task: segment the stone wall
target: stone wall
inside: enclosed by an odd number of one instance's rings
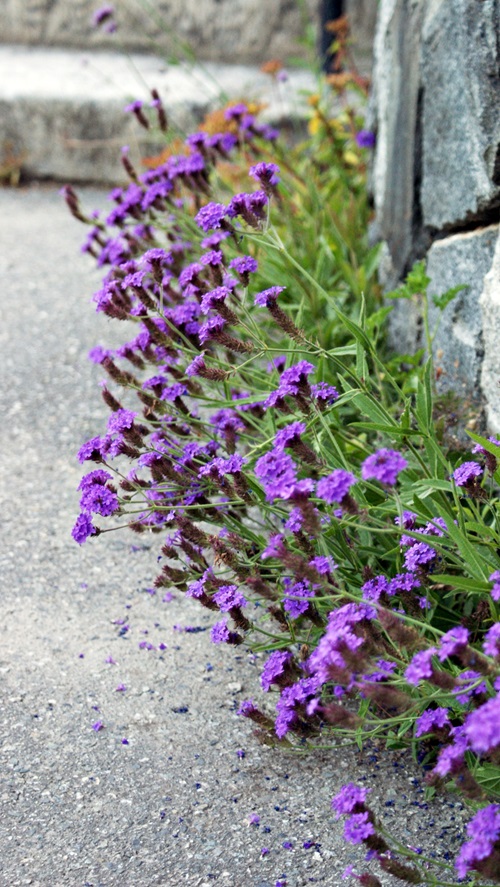
[[[461,283],[468,286],[444,311],[435,341],[435,355],[439,373],[438,388],[455,390],[478,408],[484,403],[491,428],[500,430],[500,247],[500,28],[500,0],[380,0],[374,52],[374,83],[371,116],[378,135],[371,179],[376,214],[374,237],[383,240],[382,283],[391,289],[402,279],[415,260],[426,257],[431,293],[438,294]],[[393,337],[399,346],[409,350],[420,345],[419,307],[399,300],[392,316]],[[438,321],[436,308],[431,321]]]
[[[2,0],[0,42],[85,48],[123,48],[129,50],[179,54],[179,41],[186,41],[199,59],[233,63],[260,63],[266,60],[304,54],[300,41],[304,31],[303,15],[300,4],[294,0],[114,0],[118,29],[115,35],[108,35],[103,28],[96,29],[91,26],[92,13],[105,4],[100,0]],[[306,0],[306,17],[316,18],[317,0]]]

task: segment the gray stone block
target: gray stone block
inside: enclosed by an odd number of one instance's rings
[[[500,232],[499,234],[491,267],[484,280],[484,288],[479,300],[482,318],[484,353],[484,358],[482,366],[481,381],[482,390],[486,401],[486,415],[489,429],[496,434],[500,433]]]
[[[434,306],[430,297],[429,318],[431,331],[438,325],[433,347],[435,362],[439,376],[437,386],[440,391],[454,390],[475,407],[481,404],[480,376],[484,349],[483,340],[483,319],[479,301],[483,288],[483,281],[491,267],[500,226],[493,225],[469,232],[454,235],[435,242],[429,251],[427,262],[427,273],[430,278],[429,293],[439,295],[456,286],[466,283],[467,289],[459,293],[442,312]]]
[[[422,121],[423,145],[421,200],[423,224],[436,229],[449,228],[470,220],[484,218],[488,207],[500,204],[500,59],[499,55],[500,7],[498,0],[428,0],[426,15],[422,31],[422,82],[423,86]]]
[[[377,144],[373,163],[372,184],[377,220],[382,238],[386,241],[397,276],[401,277],[413,250],[416,207],[414,197],[419,170],[419,159],[415,148],[419,109],[420,67],[420,37],[426,0],[381,0],[374,49],[374,114],[377,130]]]
[[[2,0],[0,40],[4,43],[15,43],[86,48],[122,48],[126,50],[163,52],[165,57],[180,54],[182,41],[187,43],[197,59],[236,63],[260,63],[271,58],[287,59],[290,55],[304,55],[304,48],[300,41],[305,29],[300,4],[287,0],[153,0],[115,0],[117,33],[109,36],[103,28],[92,28],[92,13],[104,4],[98,0]],[[317,21],[317,3],[313,0],[305,0],[309,20]]]

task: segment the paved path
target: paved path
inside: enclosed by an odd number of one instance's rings
[[[88,349],[98,342],[111,344],[120,330],[95,313],[88,299],[99,281],[77,249],[85,230],[70,218],[54,187],[0,192],[0,530],[0,626],[0,887],[139,887],[218,884],[222,887],[271,887],[284,874],[289,887],[311,884],[342,885],[342,870],[359,856],[344,843],[328,803],[343,781],[368,779],[389,827],[396,825],[403,840],[437,850],[451,846],[463,820],[461,807],[449,798],[424,806],[419,772],[406,757],[395,761],[375,753],[361,757],[352,747],[303,757],[261,747],[252,737],[250,724],[234,714],[240,699],[258,694],[257,669],[247,655],[211,645],[207,632],[189,633],[174,630],[174,625],[208,627],[202,608],[178,595],[167,604],[147,592],[156,571],[155,549],[135,535],[107,534],[79,549],[69,536],[75,518],[80,470],[74,454],[82,442],[100,431],[107,415],[98,395],[99,371],[85,360]],[[138,648],[142,640],[167,646],[163,652]],[[86,198],[91,208],[104,200],[104,193],[90,192]],[[122,636],[116,619],[126,619],[131,629]],[[247,825],[252,811],[262,818],[259,826]],[[106,726],[97,734],[90,726],[98,719]],[[318,843],[304,850],[305,841]],[[114,690],[122,682],[126,692]]]

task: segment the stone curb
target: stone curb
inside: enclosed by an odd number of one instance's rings
[[[123,172],[119,162],[120,146],[128,144],[134,157],[154,152],[165,143],[140,129],[132,115],[124,114],[124,106],[133,99],[149,100],[149,89],[156,87],[163,98],[172,127],[182,136],[192,130],[207,111],[221,103],[225,98],[246,98],[266,103],[263,119],[272,123],[304,119],[306,101],[304,92],[315,90],[314,77],[308,71],[292,71],[286,84],[279,84],[252,66],[207,63],[202,66],[169,66],[162,58],[137,54],[126,56],[113,53],[12,46],[2,46],[0,50],[0,118],[2,133],[0,148],[0,170],[7,171],[10,163],[22,162],[22,169],[29,178],[112,184],[123,182]]]

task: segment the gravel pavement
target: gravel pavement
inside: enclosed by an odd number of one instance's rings
[[[78,249],[85,230],[69,216],[53,185],[0,191],[0,437],[0,627],[0,887],[140,887],[180,885],[234,887],[273,887],[280,877],[290,887],[314,884],[341,886],[344,868],[362,858],[357,849],[342,842],[342,823],[334,820],[329,801],[344,782],[362,780],[373,786],[372,802],[403,840],[439,854],[453,848],[468,815],[451,795],[425,804],[421,775],[408,756],[392,758],[373,749],[361,756],[352,746],[302,756],[264,747],[253,738],[250,723],[235,715],[241,699],[258,695],[258,667],[244,651],[212,646],[207,629],[211,619],[196,603],[177,594],[167,603],[150,591],[156,571],[156,545],[133,534],[106,534],[79,548],[69,536],[78,508],[76,488],[82,473],[74,454],[83,441],[101,432],[107,413],[97,391],[102,372],[85,359],[90,346],[118,342],[119,326],[94,313],[89,297],[100,280]],[[84,194],[90,208],[105,201],[104,193],[93,190]],[[247,823],[252,812],[261,817],[258,826]]]

